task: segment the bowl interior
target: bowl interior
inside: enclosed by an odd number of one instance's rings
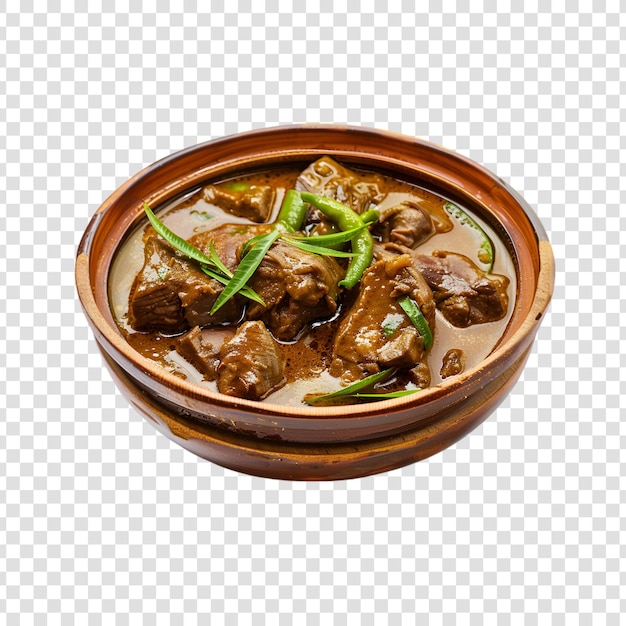
[[[360,418],[369,414],[383,415],[399,408],[424,404],[464,385],[467,390],[484,382],[485,375],[497,377],[507,365],[507,358],[526,351],[552,293],[554,271],[552,253],[544,229],[528,204],[503,181],[472,161],[431,143],[382,131],[341,126],[306,125],[264,129],[201,144],[170,156],[144,169],[109,197],[97,211],[87,229],[78,250],[76,278],[80,298],[100,346],[118,363],[150,388],[153,381],[170,390],[170,401],[176,405],[182,397],[189,406],[205,410],[205,403],[223,407],[236,405],[242,411],[258,412],[258,403],[224,396],[192,385],[166,372],[134,351],[123,338],[113,318],[108,301],[109,271],[119,246],[143,217],[143,201],[155,208],[199,186],[249,170],[258,170],[289,163],[307,164],[320,156],[328,155],[346,164],[380,172],[418,185],[467,206],[489,222],[509,248],[517,272],[517,290],[515,306],[507,328],[495,350],[480,366],[415,396],[367,405],[316,408],[308,407],[297,408],[263,404],[263,413],[288,417],[312,416]]]

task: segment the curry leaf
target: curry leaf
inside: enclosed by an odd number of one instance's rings
[[[219,258],[215,250],[213,242],[210,245],[210,254],[208,257],[203,253],[181,237],[175,234],[160,221],[152,211],[146,202],[143,207],[150,222],[156,232],[175,248],[188,257],[200,263],[201,267],[205,274],[225,285],[228,284],[233,275]],[[250,288],[246,286],[240,290],[242,295],[265,306],[265,304],[259,295]]]
[[[401,390],[393,392],[383,393],[357,393],[352,396],[359,399],[378,400],[391,399],[410,395],[423,390],[420,388],[414,388],[416,389]]]
[[[216,300],[211,308],[210,315],[214,315],[223,305],[246,286],[246,282],[250,279],[262,261],[265,255],[272,245],[281,236],[281,231],[277,229],[263,235],[241,260],[234,274]]]
[[[289,236],[290,240],[294,239],[301,241],[315,243],[315,245],[322,247],[332,247],[339,244],[346,243],[352,240],[356,234],[357,234],[367,227],[365,224],[364,225],[345,231],[336,232],[323,235],[314,235],[307,237],[299,237]]]
[[[309,243],[309,240],[315,241],[316,238],[303,238],[283,237],[282,239],[287,243],[303,251],[318,255],[338,257],[339,258],[350,258],[354,256],[354,253],[343,251],[316,245],[313,243]]]
[[[321,406],[339,404],[354,397],[361,392],[366,392],[379,383],[384,382],[393,376],[397,368],[388,368],[349,385],[337,391],[321,395],[310,395],[305,397],[304,401],[311,406]]]
[[[213,270],[205,265],[201,266],[202,271],[210,277],[224,285],[227,285],[230,279],[230,277],[225,276]],[[262,305],[265,306],[265,303],[259,295],[255,291],[247,286],[240,290],[241,295]]]
[[[270,233],[263,233],[255,236],[248,240],[243,246],[240,254],[242,258],[246,256],[250,250],[256,246],[258,242],[263,242],[267,236],[274,231],[270,231]],[[283,234],[280,232],[279,230],[279,234]]]
[[[209,246],[209,259],[213,264],[222,274],[228,278],[231,278],[233,274],[223,263],[217,254],[213,240],[211,240]]]
[[[161,222],[152,211],[147,203],[144,202],[143,208],[150,222],[154,229],[158,234],[175,248],[188,257],[206,265],[213,266],[214,262],[191,244],[179,236],[174,233]]]

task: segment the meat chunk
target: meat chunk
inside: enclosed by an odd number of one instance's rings
[[[382,212],[379,223],[375,226],[374,233],[384,242],[394,242],[414,249],[433,235],[436,230],[430,215],[416,203],[405,201]]]
[[[158,330],[163,332],[175,333],[184,330],[187,326],[178,294],[179,281],[177,277],[187,276],[193,272],[190,264],[181,257],[176,257],[170,247],[153,235],[146,240],[144,251],[144,265],[133,281],[129,295],[128,322],[133,329],[140,331]],[[204,278],[194,274],[196,281],[206,282]]]
[[[415,270],[410,255],[400,255],[381,259],[368,268],[362,278],[357,299],[339,326],[335,339],[330,374],[340,376],[344,382],[352,382],[389,367],[396,367],[419,372],[420,380],[429,379],[424,339],[412,323],[398,302],[401,297],[408,296],[416,302],[433,333],[435,306],[430,289],[420,274]]]
[[[169,334],[175,334],[197,325],[201,326],[241,318],[241,304],[234,299],[213,316],[208,315],[212,305],[222,289],[222,285],[202,272],[198,264],[188,259],[156,236],[149,236],[146,241],[144,251],[144,265],[135,278],[131,287],[129,297],[128,323],[134,329],[140,331],[157,331]]]
[[[266,185],[253,185],[225,183],[218,185],[210,185],[204,188],[203,193],[204,199],[209,203],[217,206],[226,212],[241,217],[246,218],[255,223],[262,223],[267,221],[271,214],[275,198],[275,191],[273,187]]]
[[[337,200],[345,204],[359,214],[369,209],[372,203],[378,203],[383,197],[380,190],[382,181],[381,177],[375,174],[363,174],[357,173],[341,165],[328,156],[324,156],[307,167],[299,176],[296,183],[296,189],[300,191],[307,191]]]
[[[264,301],[265,306],[247,301],[246,320],[262,320],[279,340],[290,340],[295,338],[305,326],[313,321],[326,319],[336,313],[339,294],[338,284],[346,272],[333,257],[321,256],[302,251],[279,240],[269,250],[248,284]],[[238,266],[241,249],[248,240],[269,230],[269,226],[226,225],[213,230],[198,234],[188,240],[207,255],[212,241],[218,256],[232,272]]]
[[[446,251],[437,251],[430,255],[418,254],[404,246],[387,244],[384,249],[398,253],[410,253],[416,268],[423,276],[430,287],[437,307],[448,321],[456,327],[464,328],[474,324],[478,324],[500,320],[506,315],[508,307],[508,291],[509,279],[502,275],[486,273],[479,268],[466,256]]]
[[[414,327],[405,327],[395,332],[378,350],[377,356],[379,364],[384,368],[393,367],[406,367],[419,361],[422,351],[422,344],[417,340],[418,334]]]
[[[426,360],[424,360],[417,363],[418,364],[408,372],[409,378],[416,386],[423,389],[429,387],[431,383],[431,375],[429,366]]]
[[[508,308],[507,288],[510,280],[504,276],[485,273],[468,258],[460,254],[438,251],[431,256],[423,255],[416,255],[418,268],[431,288],[437,307],[452,325],[463,328],[472,325],[500,320],[505,316]]]
[[[284,372],[285,358],[279,346],[261,321],[247,321],[240,326],[233,338],[223,343],[220,352],[220,364],[217,371],[218,376],[217,383],[219,392],[229,395],[254,400],[260,399],[284,383]]]
[[[234,272],[239,262],[241,249],[252,237],[269,232],[271,225],[225,224],[213,229],[199,233],[189,238],[189,242],[208,256],[210,252],[212,244],[218,257],[228,269]]]
[[[453,348],[453,349],[448,350],[442,359],[442,366],[440,372],[441,378],[444,379],[462,372],[465,366],[465,356],[462,350]]]
[[[338,283],[346,273],[333,257],[317,255],[300,250],[279,240],[268,252],[257,270],[248,283],[263,299],[265,306],[251,302],[246,314],[247,319],[262,319],[278,340],[293,340],[306,325],[314,321],[327,319],[337,311],[339,292]]]
[[[180,337],[175,346],[178,353],[190,363],[200,372],[201,372],[206,380],[215,380],[217,377],[217,370],[219,363],[220,349],[219,345],[215,345],[211,340],[212,330],[203,330],[198,326],[196,326]]]

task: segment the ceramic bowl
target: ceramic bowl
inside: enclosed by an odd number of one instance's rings
[[[272,478],[310,480],[346,479],[377,473],[421,460],[455,443],[489,416],[504,399],[520,375],[553,292],[554,258],[544,229],[529,205],[507,184],[481,166],[453,152],[426,141],[367,128],[332,125],[303,125],[269,128],[218,139],[180,151],[145,168],[113,193],[95,213],[85,232],[77,252],[76,279],[79,298],[105,363],[123,396],[161,432],[186,449],[207,460],[241,472]],[[464,205],[476,212],[498,231],[509,248],[517,273],[517,291],[514,309],[505,332],[496,348],[477,366],[418,394],[374,403],[335,407],[289,407],[235,398],[220,394],[182,380],[132,349],[118,329],[111,312],[108,295],[110,266],[122,242],[144,217],[142,206],[144,200],[154,208],[206,183],[244,172],[287,163],[307,164],[326,154],[345,164],[381,172],[416,184]]]

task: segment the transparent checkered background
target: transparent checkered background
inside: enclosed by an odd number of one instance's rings
[[[242,0],[166,3],[97,2],[30,2],[10,2],[0,17],[0,357],[5,408],[0,427],[0,622],[10,624],[456,624],[617,624],[626,607],[625,429],[623,376],[626,338],[619,319],[625,311],[626,112],[626,20],[614,2],[443,2],[406,2],[310,0],[306,3]],[[73,274],[75,250],[86,223],[102,201],[131,175],[159,158],[196,143],[253,128],[308,121],[347,123],[393,130],[438,142],[489,167],[523,194],[543,220],[555,249],[557,277],[554,299],[524,373],[508,399],[486,423],[456,445],[426,461],[376,477],[329,483],[292,483],[249,477],[205,462],[171,444],[125,404],[105,371],[76,299]]]

